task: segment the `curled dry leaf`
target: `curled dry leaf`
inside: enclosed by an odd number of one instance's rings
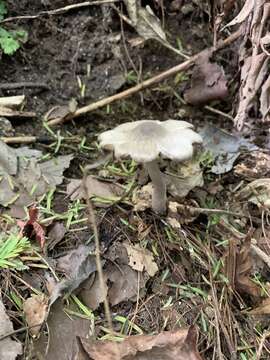
[[[29,327],[29,331],[32,336],[35,337],[38,335],[40,330],[43,323],[46,319],[48,312],[48,298],[44,295],[34,295],[25,300],[25,301],[23,305],[23,309],[25,317],[26,322]]]
[[[132,246],[127,243],[123,243],[123,244],[127,251],[129,259],[129,264],[133,269],[142,272],[144,269],[152,278],[158,270],[158,267],[154,260],[153,255],[148,249],[144,249],[142,248],[138,245]]]
[[[226,258],[226,268],[227,276],[233,289],[234,289],[240,293],[248,294],[254,298],[254,299],[258,299],[260,296],[260,290],[259,286],[254,283],[250,278],[253,268],[253,261],[251,249],[251,232],[247,234],[245,239],[237,247],[237,240],[232,237],[229,241],[229,251]]]
[[[206,51],[200,56],[199,56],[195,63],[195,67],[192,75],[191,84],[191,88],[186,91],[184,95],[184,99],[189,103],[194,105],[198,105],[202,104],[207,103],[214,100],[220,100],[224,99],[228,96],[227,81],[222,67],[215,63],[210,62],[211,52]]]
[[[8,336],[0,341],[0,359],[7,360],[16,360],[18,355],[22,354],[22,347],[21,343],[18,342],[13,340]],[[4,336],[14,331],[13,326],[13,325],[5,311],[5,308],[0,298],[0,301],[0,337]]]
[[[148,335],[130,336],[121,342],[103,341],[96,341],[80,338],[81,343],[85,351],[92,360],[119,360],[123,359],[136,360],[151,360],[155,359],[170,360],[203,360],[196,348],[197,338],[197,330],[193,327],[186,329],[181,329],[173,332],[163,332],[157,335],[152,336]]]
[[[18,220],[17,223],[21,230],[21,236],[24,236],[30,239],[34,237],[36,240],[40,245],[41,249],[43,249],[45,244],[45,232],[43,227],[39,224],[38,219],[38,209],[34,206],[35,207],[31,207],[28,211],[29,220],[25,221]]]

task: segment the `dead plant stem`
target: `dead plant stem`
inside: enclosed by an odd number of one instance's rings
[[[104,308],[105,314],[111,334],[114,334],[113,330],[112,321],[109,304],[106,293],[105,281],[104,279],[102,267],[101,262],[101,257],[99,237],[94,209],[91,201],[87,185],[86,184],[87,174],[87,170],[84,171],[83,182],[83,189],[84,189],[87,208],[88,214],[88,218],[89,224],[92,228],[94,233],[95,245],[96,262],[97,270],[102,291],[104,300]]]

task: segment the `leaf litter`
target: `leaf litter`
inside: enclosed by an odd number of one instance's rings
[[[17,356],[22,354],[22,344],[16,340],[12,340],[10,336],[7,335],[10,335],[8,334],[13,332],[13,326],[7,314],[3,303],[1,299],[0,300],[0,325],[1,323],[0,332],[0,338],[6,335],[8,336],[7,337],[0,340],[0,358],[3,360],[14,360],[18,357]]]
[[[38,162],[38,158],[42,155],[39,151],[24,148],[21,154],[19,150],[15,151],[7,145],[0,141],[0,203],[2,206],[10,208],[14,215],[19,212],[21,218],[24,212],[23,208],[30,205],[41,198],[46,192],[53,189],[63,181],[63,173],[66,168],[68,168],[73,155],[60,156],[57,158],[41,163]]]
[[[107,359],[118,346],[122,358],[141,359],[159,358],[202,359],[198,353],[194,328],[163,333],[163,329],[179,329],[180,325],[197,323],[201,329],[199,347],[207,358],[260,358],[258,343],[265,350],[269,344],[258,331],[254,332],[251,316],[268,314],[268,274],[265,268],[270,263],[267,251],[269,230],[268,155],[263,148],[264,133],[269,131],[264,123],[260,129],[257,123],[269,121],[269,79],[268,70],[269,34],[267,28],[267,1],[246,1],[237,17],[228,23],[227,27],[243,24],[247,31],[239,39],[239,69],[241,73],[238,104],[231,99],[238,92],[234,56],[226,57],[223,52],[221,62],[215,63],[212,48],[195,61],[189,90],[185,92],[186,82],[179,84],[189,104],[199,105],[213,101],[211,105],[222,118],[230,107],[238,129],[246,125],[245,132],[223,131],[218,128],[230,129],[230,124],[214,116],[204,117],[203,121],[217,124],[217,128],[208,126],[204,142],[208,164],[200,159],[179,167],[162,161],[169,195],[167,218],[154,217],[151,211],[151,183],[126,196],[133,202],[121,200],[130,177],[129,162],[125,163],[120,175],[112,175],[105,165],[97,177],[95,169],[87,179],[87,187],[96,207],[110,203],[102,209],[95,209],[101,242],[106,244],[102,257],[106,293],[102,292],[96,268],[94,247],[88,244],[90,234],[85,235],[85,218],[81,180],[76,178],[77,170],[67,189],[70,212],[80,213],[72,225],[65,226],[65,215],[54,213],[47,201],[47,209],[38,205],[43,220],[48,215],[50,225],[46,229],[47,237],[42,256],[38,258],[29,253],[21,258],[30,259],[29,266],[18,262],[25,249],[23,240],[31,247],[28,238],[37,238],[43,248],[45,236],[41,231],[37,214],[29,215],[30,219],[21,223],[22,233],[17,238],[4,237],[13,248],[15,257],[4,259],[5,269],[2,273],[4,300],[12,310],[23,304],[30,334],[37,336],[40,328],[30,327],[47,319],[49,329],[47,337],[45,325],[40,333],[40,339],[34,341],[39,357],[54,358],[65,359],[69,357]],[[42,162],[42,152],[26,148],[13,149],[0,142],[0,169],[1,173],[0,192],[0,203],[12,210],[12,214],[21,219],[25,205],[37,204],[48,190],[54,189],[63,182],[63,171],[69,167],[70,155]],[[186,17],[180,0],[173,16],[180,27],[174,34],[168,32],[167,19],[167,4],[157,1],[149,7],[137,1],[127,0],[125,4],[130,24],[144,40],[153,39],[172,49],[166,38],[177,42],[178,48],[182,47],[182,28]],[[195,2],[188,10],[195,20],[190,32],[196,31],[197,11],[201,18],[212,17],[214,40],[224,35],[216,30],[224,19],[222,12],[228,5],[233,11],[239,9],[238,4],[228,1],[212,6],[213,14]],[[26,269],[32,275],[44,279],[48,295],[28,295],[33,283],[22,276],[24,283],[17,285],[13,276]],[[110,333],[103,315],[102,305],[106,296],[109,300],[115,333]],[[141,40],[129,54],[133,60],[134,50],[149,53],[151,43]],[[177,103],[166,92],[163,100],[158,99],[159,113],[164,110],[164,106],[170,98],[170,110]],[[80,164],[89,157],[82,140],[78,157]],[[80,309],[73,310],[73,291],[83,303]],[[144,105],[135,110],[137,119],[141,107],[147,113],[147,95],[140,98]],[[0,217],[1,228],[9,228],[10,217]],[[94,341],[98,338],[118,340],[127,337],[122,343]],[[60,116],[69,117],[77,109],[61,109],[66,111]],[[181,333],[184,341],[170,343],[172,338]],[[86,85],[79,79],[82,103]],[[197,110],[187,115],[197,125]],[[127,336],[136,333],[158,334],[151,336]],[[109,117],[113,119],[115,109],[107,107]],[[224,222],[231,227],[231,231],[221,231]],[[251,237],[249,231],[251,221],[256,230]],[[94,60],[92,76],[98,73]],[[174,276],[178,267],[182,276]],[[105,19],[108,9],[101,9]],[[108,82],[114,80],[108,71]],[[84,339],[92,334],[94,340]],[[164,287],[156,286],[157,279]],[[152,305],[155,301],[160,304],[156,307]],[[117,123],[123,118],[117,115]],[[116,59],[121,62],[121,53]],[[112,249],[115,244],[116,248],[114,255]],[[45,291],[41,284],[39,291]],[[258,257],[264,262],[261,266]],[[158,56],[163,60],[161,51]]]
[[[80,341],[85,351],[92,360],[104,360],[105,358],[109,360],[119,360],[123,359],[138,360],[150,360],[154,359],[171,360],[203,360],[196,349],[197,333],[195,327],[191,327],[187,329],[182,329],[172,332],[161,332],[160,334],[151,336],[149,335],[131,336],[119,342],[100,341],[98,342],[80,338]]]

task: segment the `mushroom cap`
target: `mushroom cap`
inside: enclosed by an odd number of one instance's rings
[[[114,151],[116,158],[123,158],[130,157],[138,162],[149,162],[157,159],[160,154],[169,159],[181,161],[191,158],[193,154],[193,143],[202,143],[202,137],[191,129],[194,127],[189,122],[174,120],[168,120],[163,122],[156,120],[139,120],[141,121],[130,122],[122,124],[111,130],[103,132],[99,136],[100,146],[105,149]]]

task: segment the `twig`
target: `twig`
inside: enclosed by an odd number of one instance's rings
[[[45,136],[41,137],[31,136],[18,136],[16,137],[0,137],[0,140],[6,143],[7,144],[27,144],[37,142],[44,143],[46,144],[56,140]]]
[[[12,336],[19,333],[26,331],[33,328],[41,326],[44,323],[38,323],[40,324],[36,324],[31,326],[26,326],[12,331],[0,337],[0,342],[8,337]]]
[[[206,106],[208,105],[204,106],[205,109],[212,112],[224,117],[232,121],[233,121],[234,118],[230,115],[221,111],[210,106]]]
[[[87,172],[85,169],[83,179],[83,189],[84,189],[87,208],[88,214],[88,218],[89,224],[92,228],[94,233],[95,245],[96,262],[97,270],[99,277],[99,279],[104,300],[104,306],[105,314],[111,334],[113,334],[112,318],[111,317],[109,303],[107,297],[105,284],[101,262],[99,236],[96,221],[94,210],[90,197],[87,185],[86,186]]]
[[[43,11],[35,15],[30,15],[11,17],[7,18],[1,21],[0,20],[0,24],[12,21],[25,19],[34,19],[47,15],[56,15],[61,14],[68,11],[80,8],[85,7],[96,5],[100,5],[108,3],[112,3],[119,2],[119,0],[98,0],[96,1],[88,1],[80,3],[74,4],[69,5],[64,7],[53,10],[45,11]]]
[[[96,110],[113,102],[123,99],[147,88],[166,79],[175,74],[186,69],[190,68],[201,54],[201,52],[191,57],[189,60],[188,60],[173,67],[153,77],[138,84],[137,85],[119,93],[90,104],[78,109],[70,116],[66,118],[57,118],[47,122],[48,126],[54,126],[60,124],[65,121],[69,121],[82,115],[89,112]],[[239,38],[242,33],[242,28],[239,28],[237,31],[224,40],[219,42],[216,47],[211,49],[214,51],[221,49],[230,44]]]
[[[0,83],[0,90],[11,90],[21,88],[42,88],[48,90],[50,89],[48,85],[44,83],[34,82],[18,82],[16,83]]]

